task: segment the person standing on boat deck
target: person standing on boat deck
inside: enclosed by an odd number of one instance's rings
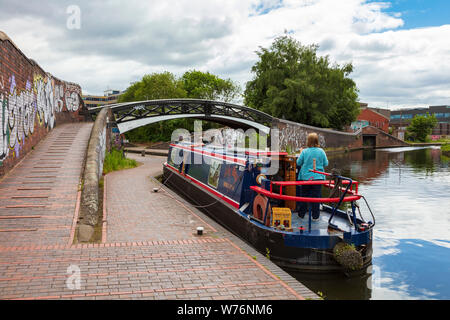
[[[312,169],[323,172],[325,167],[328,166],[328,160],[325,151],[320,147],[317,133],[310,133],[307,137],[307,149],[301,149],[301,153],[297,160],[297,164],[300,168],[298,176],[298,180],[302,181],[317,180],[325,180],[325,176],[320,174],[309,171]],[[300,189],[300,197],[321,198],[321,185],[303,185]],[[320,203],[310,203],[312,207],[312,217],[315,221],[319,219],[320,213]],[[302,202],[298,204],[298,214],[302,219],[308,210],[308,203]]]

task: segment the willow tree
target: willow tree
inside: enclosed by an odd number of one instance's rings
[[[290,36],[285,35],[275,39],[270,48],[261,48],[256,53],[260,57],[251,70],[254,75],[253,80],[247,82],[244,94],[244,103],[248,106],[261,110],[276,117],[319,127],[330,127],[336,129],[341,129],[355,120],[359,112],[358,93],[355,82],[347,76],[354,71],[351,63],[344,64],[341,68],[337,63],[332,65],[328,56],[317,56],[318,45],[304,46]]]

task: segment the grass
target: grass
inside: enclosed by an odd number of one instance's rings
[[[447,143],[441,146],[441,151],[446,152],[450,152],[450,143]]]
[[[107,152],[105,158],[103,168],[104,175],[110,172],[115,171],[137,167],[138,165],[137,161],[133,159],[129,159],[125,158],[122,152],[116,149],[112,149],[111,152]]]

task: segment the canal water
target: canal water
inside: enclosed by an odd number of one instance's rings
[[[365,195],[376,217],[376,224],[373,241],[373,264],[362,275],[349,277],[343,275],[321,276],[313,276],[302,274],[291,274],[315,292],[321,292],[326,299],[450,299],[450,158],[443,155],[438,147],[418,148],[398,148],[357,151],[339,155],[329,156],[328,172],[333,167],[341,169],[341,174],[360,181],[360,193]]]

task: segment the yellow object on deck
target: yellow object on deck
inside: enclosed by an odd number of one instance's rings
[[[272,226],[275,227],[283,227],[287,230],[291,230],[292,228],[292,215],[291,210],[290,208],[278,207],[273,207],[272,210]]]

